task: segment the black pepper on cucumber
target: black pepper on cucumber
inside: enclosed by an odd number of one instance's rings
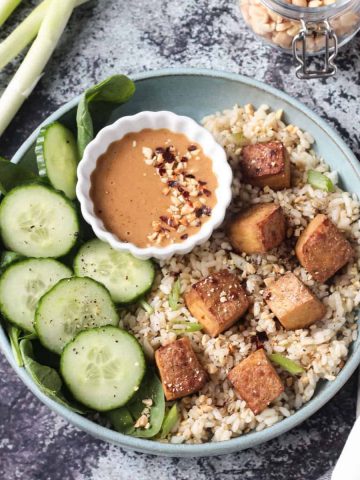
[[[154,263],[150,260],[141,260],[126,252],[115,251],[110,245],[98,239],[93,239],[84,244],[79,250],[74,262],[74,271],[77,276],[86,276],[94,279],[106,286],[110,293],[112,298],[115,303],[128,303],[136,301],[139,297],[143,296],[151,287],[154,280],[155,272]]]
[[[76,242],[79,234],[79,225],[76,211],[72,203],[60,193],[48,186],[37,184],[29,184],[14,188],[4,198],[0,206],[0,229],[3,242],[7,249],[28,257],[60,257],[69,252]]]
[[[57,121],[41,128],[36,143],[35,151],[39,174],[42,177],[47,177],[53,187],[64,192],[69,199],[75,199],[76,195],[75,190],[77,177],[76,172],[78,161],[78,152],[76,142],[74,136],[70,130]]]
[[[60,281],[49,291],[42,297],[38,304],[35,315],[35,330],[43,346],[53,352],[60,354],[64,346],[73,339],[78,332],[85,329],[107,325],[118,325],[119,319],[114,305],[107,289],[99,283],[89,278],[72,277],[72,278]]]
[[[98,411],[108,411],[120,407],[127,403],[139,388],[146,369],[144,356],[141,347],[136,338],[125,330],[111,326],[83,330],[65,347],[61,356],[60,371],[65,382],[75,399],[87,406]]]
[[[0,278],[0,311],[8,321],[20,327],[26,331],[34,332],[34,320],[35,310],[39,299],[60,280],[66,278],[71,277],[72,272],[68,267],[53,259],[26,259],[10,264]]]

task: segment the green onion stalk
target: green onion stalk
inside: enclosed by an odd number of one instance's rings
[[[6,66],[10,62],[29,44],[30,44],[37,35],[48,8],[52,1],[53,0],[43,0],[17,27],[4,41],[0,43],[0,70]],[[79,6],[89,0],[77,0],[76,6]]]
[[[0,137],[19,109],[35,87],[42,75],[43,71],[55,48],[65,28],[74,8],[78,5],[78,0],[51,0],[46,11],[37,36],[19,68],[2,95],[0,99]]]
[[[10,61],[14,58],[36,37],[47,10],[52,0],[45,0],[33,10],[31,14],[0,44],[0,69],[4,68]]]
[[[21,0],[1,0],[0,7],[0,26],[4,24],[4,23],[21,2]]]

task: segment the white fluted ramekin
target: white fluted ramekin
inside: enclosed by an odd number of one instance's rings
[[[155,258],[162,260],[168,259],[175,254],[185,254],[190,252],[195,246],[203,243],[209,239],[215,229],[223,222],[227,208],[231,200],[231,193],[232,171],[228,163],[224,149],[216,142],[211,134],[189,117],[180,116],[168,111],[160,111],[156,112],[144,111],[132,116],[122,117],[114,123],[102,129],[91,143],[86,147],[83,157],[78,166],[78,180],[76,190],[77,197],[80,203],[83,217],[91,226],[96,236],[100,239],[108,243],[115,249],[119,251],[126,251],[141,259]],[[101,219],[95,214],[93,201],[90,196],[91,175],[95,168],[98,158],[106,152],[111,143],[119,140],[128,133],[141,131],[146,128],[155,129],[166,128],[176,133],[183,133],[188,137],[189,141],[198,143],[202,148],[205,154],[211,159],[213,171],[216,176],[218,185],[216,191],[217,204],[213,207],[211,217],[203,224],[198,232],[180,243],[176,243],[164,246],[152,246],[141,248],[129,242],[123,242],[117,236],[106,229]],[[124,179],[125,183],[132,179]]]

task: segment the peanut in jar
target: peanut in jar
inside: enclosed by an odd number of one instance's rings
[[[289,53],[296,47],[300,49],[300,45],[293,45],[305,31],[306,37],[306,50],[309,55],[317,54],[330,49],[326,36],[335,40],[335,49],[347,43],[360,29],[360,0],[240,0],[240,8],[245,21],[254,33],[276,47]]]

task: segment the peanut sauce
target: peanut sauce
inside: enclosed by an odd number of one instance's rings
[[[191,141],[183,134],[173,132],[167,129],[145,129],[141,131],[129,133],[119,140],[112,143],[104,154],[99,157],[95,170],[92,174],[90,195],[94,204],[95,213],[103,222],[106,229],[114,234],[122,241],[130,242],[140,247],[154,245],[163,246],[184,241],[190,236],[198,232],[202,225],[210,218],[212,209],[216,203],[216,194],[217,180],[212,168],[212,162],[199,145]]]

